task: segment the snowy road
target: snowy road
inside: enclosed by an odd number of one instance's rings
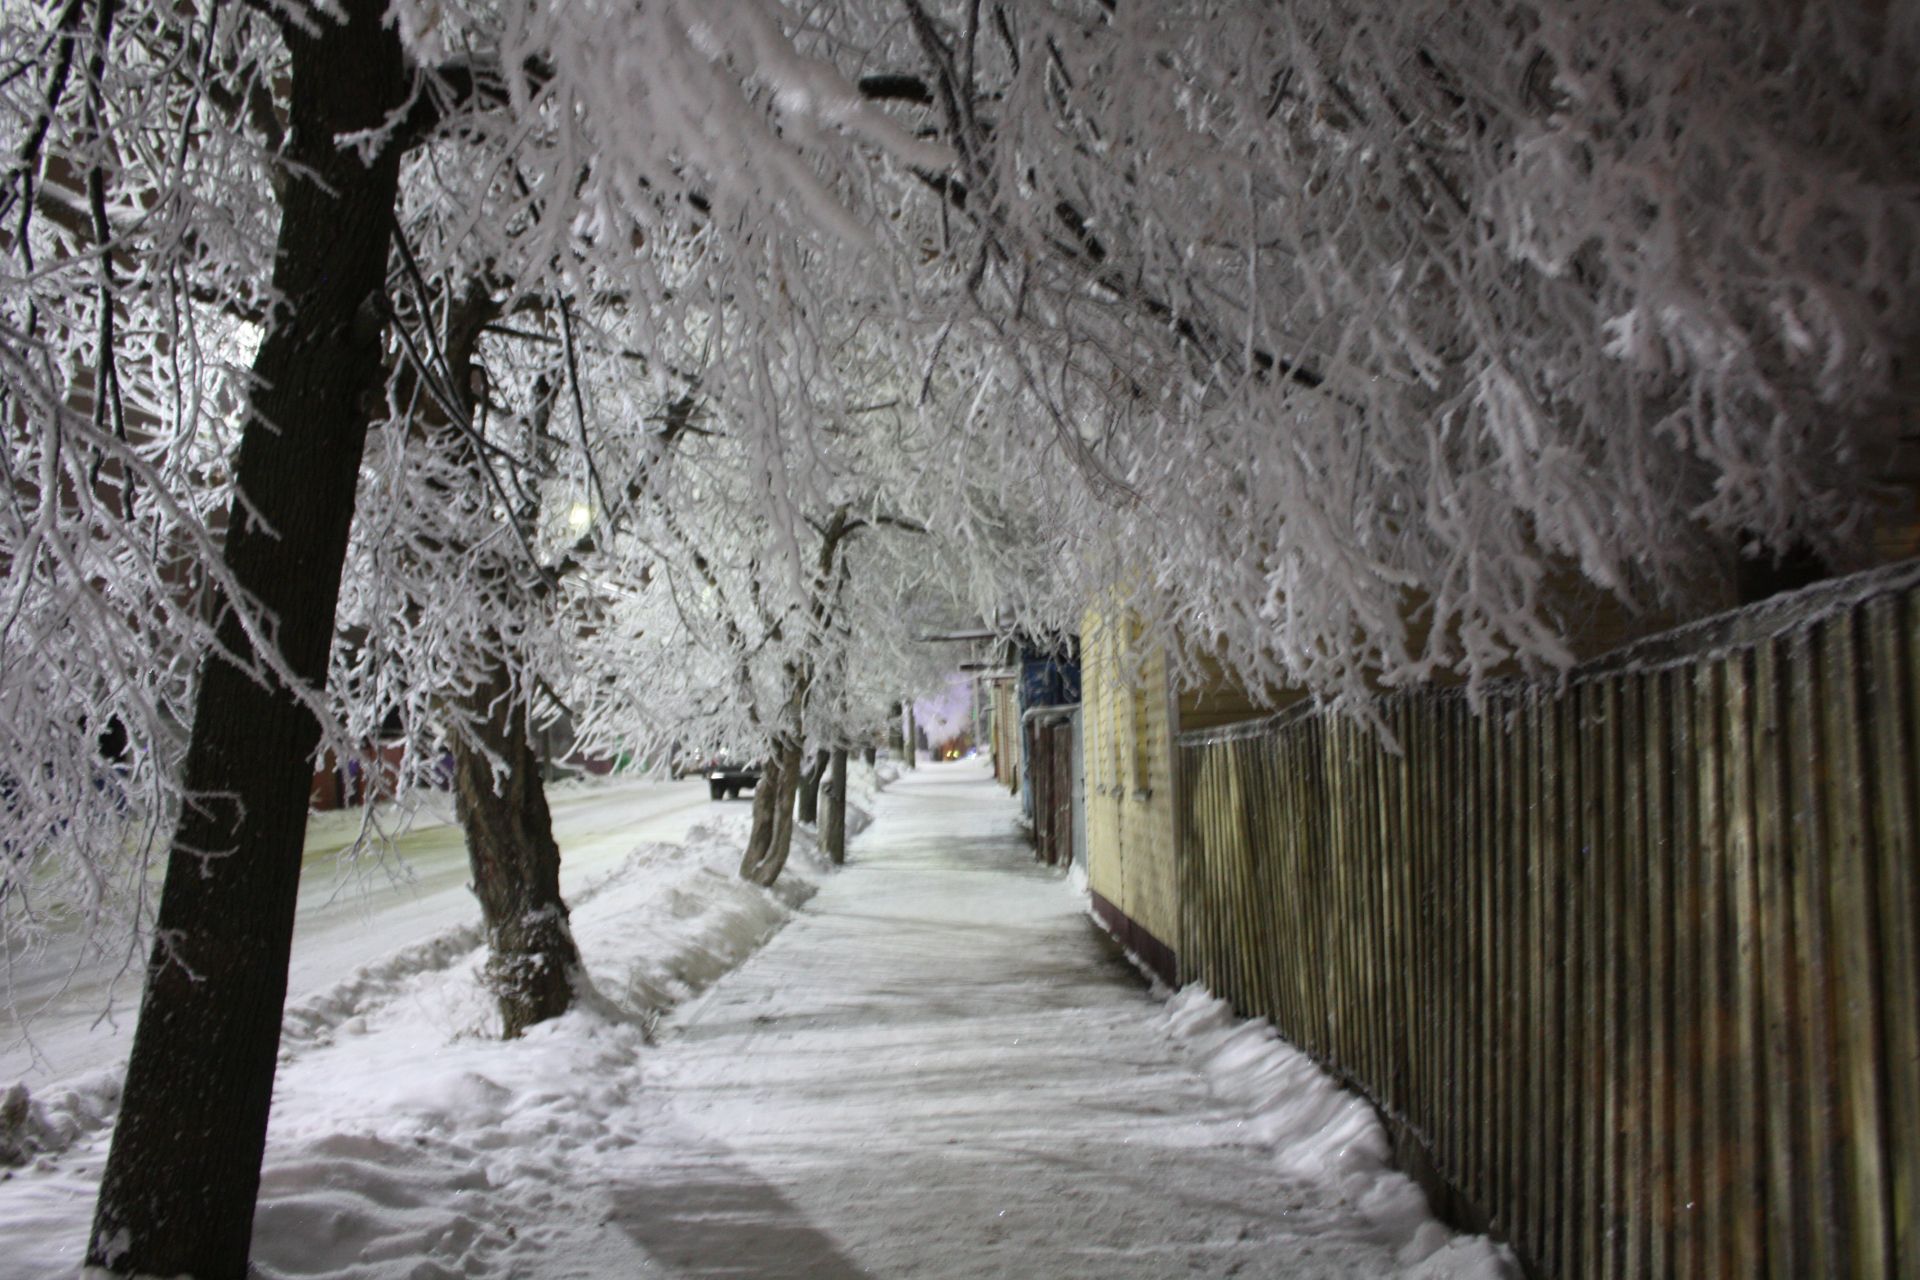
[[[1259,1026],[1235,1025],[1204,997],[1159,1001],[1090,926],[1081,897],[1034,861],[1014,827],[1014,806],[977,765],[953,765],[906,773],[881,799],[875,825],[844,872],[827,880],[805,911],[738,972],[674,1016],[649,1073],[688,1149],[613,1195],[612,1219],[672,1274],[707,1277],[1049,1277],[1499,1275],[1505,1267],[1486,1241],[1453,1237],[1430,1219],[1410,1182],[1381,1168],[1372,1116]]]
[[[314,815],[310,821],[289,981],[290,1002],[324,989],[374,957],[478,917],[478,906],[467,888],[468,866],[460,832],[452,821],[450,798],[437,796],[396,844],[398,862],[354,869],[338,856],[355,841],[361,810]],[[121,975],[120,956],[76,966],[77,939],[17,959],[5,976],[14,1009],[26,1016],[25,1036],[15,1015],[0,1008],[0,1088],[18,1079],[36,1090],[49,1082],[122,1064],[127,1053],[138,999],[138,981]],[[563,891],[569,895],[616,865],[639,841],[678,842],[692,823],[714,810],[702,781],[665,782],[626,780],[610,783],[563,784],[551,796],[556,836],[563,851]],[[100,1021],[112,987],[115,1000],[114,1018]]]

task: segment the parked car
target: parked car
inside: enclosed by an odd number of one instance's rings
[[[703,771],[709,783],[710,796],[714,800],[737,797],[742,791],[751,791],[760,779],[762,771],[760,764],[737,764],[723,757],[715,757],[706,762]]]

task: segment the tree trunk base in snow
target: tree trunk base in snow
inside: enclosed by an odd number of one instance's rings
[[[573,1005],[575,975],[581,962],[566,917],[549,915],[516,921],[511,928],[489,929],[490,956],[483,972],[501,1010],[504,1038],[515,1039],[532,1026],[563,1014]]]
[[[457,811],[467,842],[474,892],[482,908],[491,955],[484,972],[501,1010],[504,1037],[515,1038],[537,1023],[564,1014],[571,1005],[580,959],[559,887],[560,859],[537,756],[530,745],[525,707],[511,694],[507,674],[498,671],[463,701],[473,719],[453,742]],[[489,752],[504,764],[498,785]]]
[[[784,740],[778,743],[755,790],[752,827],[739,872],[742,879],[766,887],[772,886],[781,874],[790,853],[795,800],[800,781],[802,747],[797,741]]]

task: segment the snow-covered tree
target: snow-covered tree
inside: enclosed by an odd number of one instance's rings
[[[0,95],[0,130],[9,164],[0,197],[0,424],[5,495],[0,517],[0,928],[17,943],[50,926],[90,929],[102,947],[133,957],[135,922],[151,920],[147,866],[178,806],[178,777],[200,655],[216,642],[208,592],[229,588],[218,563],[220,528],[231,493],[230,451],[245,390],[244,368],[266,292],[263,149],[228,123],[261,72],[243,42],[233,41],[223,64],[236,100],[199,94],[199,52],[184,23],[70,3],[44,16],[12,10],[0,24],[0,55],[11,69]]]
[[[843,747],[875,726],[873,691],[916,678],[912,627],[924,619],[924,581],[896,573],[883,549],[898,543],[931,544],[930,529],[883,486],[884,477],[860,470],[850,448],[841,454],[837,499],[803,515],[797,535],[770,519],[739,439],[727,434],[724,410],[717,410],[712,433],[687,445],[672,477],[624,543],[631,566],[620,578],[628,585],[596,636],[584,696],[583,732],[610,747],[650,720],[657,733],[763,762],[742,875],[770,885],[785,864],[807,743]],[[845,432],[866,438],[873,424]],[[789,557],[796,543],[802,557],[796,566]]]
[[[834,40],[871,95],[952,145],[957,169],[926,184],[942,202],[946,281],[1031,393],[1025,420],[1053,426],[1057,456],[1078,462],[1114,497],[1101,521],[1126,557],[1097,576],[1141,582],[1141,599],[1252,676],[1357,692],[1372,674],[1399,681],[1568,658],[1551,584],[1570,574],[1641,602],[1687,596],[1736,554],[1765,557],[1808,545],[1839,565],[1858,555],[1881,496],[1874,483],[1911,426],[1920,206],[1908,121],[1920,75],[1920,18],[1903,6],[1547,2],[1259,4],[1227,0],[1153,5],[905,0],[884,9],[837,7]]]
[[[362,477],[361,518],[350,555],[329,697],[337,708],[342,754],[397,719],[405,739],[398,789],[424,784],[453,786],[492,955],[487,968],[508,1037],[569,1007],[580,967],[559,888],[559,850],[552,832],[535,733],[563,710],[555,697],[592,632],[566,606],[563,584],[592,563],[599,539],[647,496],[651,475],[691,420],[692,400],[684,395],[658,416],[630,393],[652,385],[630,376],[625,355],[570,316],[571,299],[517,297],[504,281],[470,277],[463,287],[434,289],[421,277],[422,291],[396,313],[406,354],[389,385],[390,416],[378,426]],[[487,333],[509,308],[518,314],[510,332]]]
[[[551,682],[594,651],[569,609],[614,615],[648,555],[683,605],[709,590],[742,634],[701,648],[800,751],[832,666],[827,619],[869,602],[856,576],[881,516],[914,521],[942,548],[946,595],[1043,624],[1121,583],[1151,617],[1260,684],[1299,681],[1355,696],[1376,681],[1567,660],[1554,585],[1570,574],[1624,598],[1661,600],[1692,590],[1730,557],[1809,548],[1844,564],[1877,511],[1874,480],[1911,429],[1920,188],[1910,141],[1920,24],[1912,8],[1755,0],[772,0],[647,5],[369,0],[246,6],[67,0],[0,11],[1,923],[41,920],[49,901],[140,917],[146,851],[170,848],[125,1105],[102,1192],[94,1261],[212,1278],[243,1270],[270,1088],[311,759],[327,732],[340,744],[370,708],[435,701],[437,722],[487,765],[473,799],[506,797],[507,760]],[[618,506],[620,473],[645,456],[649,432],[615,415],[700,406],[727,458],[636,504],[633,529],[585,548],[597,560],[546,584],[570,546],[548,522]],[[336,637],[339,586],[361,492],[395,498],[391,533],[361,536],[352,618]],[[753,530],[719,544],[641,523],[641,508],[690,520],[721,496]],[[479,366],[497,387],[451,377],[459,305],[479,281]]]
[[[115,706],[154,704],[153,724],[186,725],[183,764],[167,771],[179,817],[153,806],[173,834],[143,1009],[89,1257],[113,1268],[236,1276],[243,1268],[266,1117],[311,762],[328,709],[322,692],[364,440],[391,372],[389,272],[403,160],[432,137],[469,139],[526,184],[518,214],[503,221],[527,261],[560,262],[573,241],[624,263],[627,304],[643,313],[654,275],[634,265],[662,201],[693,200],[735,221],[791,215],[844,235],[858,228],[822,173],[881,139],[926,159],[937,154],[871,113],[828,66],[797,55],[765,6],[742,1],[714,15],[671,5],[559,15],[542,6],[339,5],[211,8],[73,1],[47,11],[8,11],[10,216],[71,190],[64,222],[18,220],[8,298],[10,435],[27,469],[9,564],[44,564],[22,606],[56,622],[66,602],[139,617],[176,682],[157,691],[96,675],[72,700],[92,713],[63,731],[117,756]],[[224,416],[198,402],[217,360],[176,335],[149,342],[152,360],[121,359],[123,334],[160,332],[180,299],[257,323],[257,347]],[[196,501],[227,504],[222,520],[176,503],[177,535],[132,530],[121,470],[82,465],[80,486],[62,478],[64,461],[96,446],[130,476],[164,456],[214,473]],[[153,616],[177,579],[142,565],[158,588],[134,598],[135,573],[99,546],[193,549],[206,585],[206,607]],[[186,399],[194,427],[237,427],[236,443],[142,454],[120,410]],[[49,733],[21,743],[11,792],[34,792],[64,712],[38,717]],[[32,239],[57,225],[70,243],[55,259],[68,313],[57,312]],[[67,553],[88,518],[108,528],[83,539],[91,558]],[[201,193],[233,189],[235,216]],[[26,705],[46,696],[8,678]],[[158,507],[166,489],[153,483],[140,497]]]

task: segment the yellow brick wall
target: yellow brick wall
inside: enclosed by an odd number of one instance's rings
[[[1140,652],[1127,619],[1090,611],[1083,620],[1081,639],[1083,740],[1089,886],[1170,949],[1178,944],[1179,913],[1172,764],[1171,700],[1163,655],[1153,650]]]

